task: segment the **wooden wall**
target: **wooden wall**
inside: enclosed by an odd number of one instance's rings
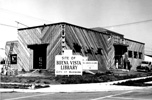
[[[135,70],[137,69],[135,68],[139,65],[142,60],[144,60],[144,45],[146,44],[139,42],[128,39],[125,39],[125,42],[128,46],[129,44],[128,48],[128,52],[131,51],[132,51],[132,57],[128,57],[129,60],[132,66],[132,69]],[[134,52],[137,52],[137,58],[134,57]],[[142,58],[139,58],[139,53],[142,53]]]
[[[33,68],[33,51],[26,47],[29,45],[34,44],[42,44],[47,43],[49,44],[47,48],[47,69],[54,69],[55,61],[55,55],[63,53],[62,52],[62,47],[63,39],[62,34],[64,30],[65,36],[65,49],[72,49],[74,53],[75,54],[79,54],[84,56],[88,56],[89,61],[90,60],[97,60],[99,63],[99,70],[101,71],[105,71],[111,68],[115,68],[114,66],[115,58],[114,60],[115,53],[113,43],[114,45],[114,38],[115,37],[110,34],[106,33],[103,33],[106,31],[101,32],[86,28],[66,23],[54,23],[56,24],[52,24],[46,25],[33,27],[20,29],[18,31],[18,37],[19,39],[18,44],[19,45],[14,47],[14,53],[18,53],[18,65],[17,65],[20,69],[23,68],[27,71]],[[144,44],[139,43],[128,39],[125,39],[129,46],[128,49],[129,50],[144,52]],[[135,67],[141,59],[140,60],[132,58],[130,58],[131,64]],[[7,44],[6,47],[7,48],[6,52],[8,52],[9,48],[9,44]]]
[[[71,25],[66,25],[66,29],[65,30],[66,34],[65,37],[67,45],[74,51],[77,53],[78,53],[77,50],[75,50],[74,45],[75,44],[79,45],[82,49],[81,50],[79,53],[80,54],[84,56],[88,56],[88,60],[97,60],[99,62],[98,69],[102,71],[104,71],[114,66],[114,49],[112,41],[112,37],[110,40],[108,34],[104,34],[104,33],[91,30],[80,27],[78,27]],[[101,55],[100,53],[101,50]]]
[[[27,58],[29,62],[28,65],[23,66],[29,70],[33,68],[33,51],[28,48],[27,49],[27,45],[35,44],[48,43],[49,43],[48,47],[47,48],[47,69],[51,69],[52,68],[53,70],[54,65],[55,59],[54,59],[56,54],[59,54],[61,51],[61,34],[60,36],[61,32],[60,33],[61,29],[61,26],[59,25],[52,25],[48,26],[45,26],[33,28],[25,29],[22,30],[22,29],[18,31],[19,39],[21,46],[21,51],[27,52],[21,57],[22,62],[25,63],[25,59],[24,61],[23,59]]]
[[[67,49],[71,49],[74,51],[72,52],[78,53],[84,56],[88,56],[89,58],[89,60],[98,60],[99,62],[99,70],[105,71],[106,70],[114,66],[114,49],[113,45],[112,38],[109,39],[109,35],[105,34],[104,34],[101,32],[94,31],[90,29],[85,28],[70,24],[66,23],[60,23],[56,24],[53,24],[35,27],[20,29],[18,31],[19,43],[18,50],[20,57],[19,55],[20,65],[18,66],[22,66],[25,70],[29,70],[33,68],[32,65],[33,67],[33,52],[26,46],[29,45],[34,44],[49,43],[48,47],[47,48],[47,69],[54,69],[55,55],[60,54],[61,54],[62,50],[62,44],[61,46],[62,40],[62,36],[61,36],[63,29],[62,30],[62,25],[66,26],[65,27],[64,32],[65,30],[65,41],[66,47]],[[75,49],[74,44],[76,44],[80,46],[81,48],[81,52],[77,52]]]
[[[10,41],[6,42],[5,48],[5,52],[8,57],[8,54],[10,49],[11,43],[14,43],[13,50],[12,54],[17,54],[17,64],[13,64],[10,66],[14,69],[16,69],[21,70],[23,66],[23,64],[20,58],[23,56],[21,55],[25,52],[22,53],[19,48],[20,46],[18,41]],[[26,61],[28,60],[25,61],[26,63],[24,64],[27,64],[27,62]]]

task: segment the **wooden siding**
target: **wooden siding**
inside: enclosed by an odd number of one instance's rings
[[[19,55],[20,63],[21,63],[20,66],[22,65],[25,70],[29,70],[33,68],[32,65],[33,67],[33,52],[26,46],[29,45],[34,44],[49,43],[48,47],[47,48],[47,69],[54,69],[55,55],[60,54],[61,54],[62,47],[61,42],[62,44],[62,40],[61,36],[62,32],[60,31],[63,31],[61,27],[63,25],[65,25],[65,29],[64,30],[66,35],[65,36],[65,44],[67,49],[72,49],[76,54],[75,49],[73,44],[75,43],[81,46],[82,49],[80,50],[83,52],[78,53],[84,56],[88,56],[88,59],[91,60],[95,60],[99,61],[99,70],[104,71],[114,66],[114,49],[112,39],[113,41],[112,37],[110,40],[108,34],[104,34],[101,32],[94,31],[90,29],[85,28],[69,24],[62,23],[60,24],[54,24],[45,26],[37,27],[26,29],[19,29],[18,35],[19,37],[19,45],[18,49],[20,52],[20,57]],[[98,54],[97,52],[99,48],[102,48],[102,54]],[[86,52],[89,50],[91,50],[90,54]]]
[[[104,71],[110,68],[110,67],[114,66],[114,49],[112,41],[112,37],[109,41],[108,38],[109,40],[109,35],[103,34],[104,33],[99,33],[94,31],[88,30],[78,27],[77,27],[70,25],[66,25],[66,30],[65,28],[66,36],[65,34],[66,43],[68,46],[69,47],[75,51],[76,51],[73,45],[76,43],[77,44],[82,48],[81,52],[79,52],[80,54],[84,56],[88,56],[88,60],[97,60],[99,63],[99,70]],[[102,54],[98,54],[97,52],[99,48],[102,48]],[[91,52],[88,52],[88,50],[91,50]]]
[[[19,45],[14,47],[13,52],[18,54],[18,63],[17,65],[19,69],[23,68],[27,71],[33,68],[33,52],[31,49],[27,48],[28,45],[35,44],[42,44],[47,43],[49,44],[47,48],[47,69],[54,69],[55,61],[55,55],[60,54],[61,54],[62,50],[62,46],[63,39],[62,34],[63,30],[65,34],[65,49],[72,49],[74,53],[75,54],[79,54],[83,56],[87,56],[89,60],[97,60],[99,63],[99,70],[101,71],[105,71],[111,68],[115,68],[114,66],[115,58],[114,60],[115,55],[114,46],[113,46],[116,34],[101,32],[70,24],[66,23],[57,23],[55,24],[46,25],[40,26],[27,28],[21,29],[18,30],[18,36],[19,40],[17,44]],[[128,50],[130,50],[144,53],[144,44],[126,39],[125,38],[126,45],[129,45]],[[137,66],[142,59],[139,59],[129,58],[130,62],[131,62],[132,66]],[[9,48],[9,44],[6,44],[6,52],[8,53]],[[76,45],[82,49],[78,52],[76,47],[73,45]],[[123,37],[123,34],[119,36]],[[64,30],[63,27],[62,27],[64,24]]]
[[[22,69],[22,65],[23,65],[20,59],[22,57],[22,53],[21,53],[19,48],[20,46],[19,47],[19,42],[17,41],[10,41],[6,42],[5,48],[5,52],[7,56],[8,56],[8,55],[10,48],[11,43],[14,43],[13,50],[12,54],[17,54],[17,64],[12,64],[11,67],[12,68],[20,70]]]
[[[19,48],[22,54],[22,52],[24,52],[20,58],[22,63],[24,64],[27,63],[24,67],[26,70],[29,70],[33,68],[33,51],[28,48],[27,49],[27,45],[35,44],[48,43],[49,43],[48,47],[47,48],[47,69],[53,69],[54,67],[54,65],[55,59],[54,59],[56,54],[58,54],[62,51],[60,50],[61,44],[61,35],[60,37],[61,32],[60,32],[61,30],[60,25],[55,25],[51,26],[47,26],[36,28],[27,29],[23,30],[19,30],[18,34],[19,36],[19,42],[21,45]],[[25,60],[27,59],[28,61]]]
[[[129,58],[130,63],[131,63],[133,71],[134,70],[136,70],[136,68],[140,63],[143,59],[144,61],[144,45],[146,44],[138,42],[128,39],[125,39],[125,42],[128,46],[128,51],[132,51],[132,57]],[[142,58],[140,59],[138,54],[137,58],[134,58],[134,52],[138,52],[137,53],[141,52],[142,54]]]

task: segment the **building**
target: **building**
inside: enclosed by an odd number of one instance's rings
[[[133,40],[125,38],[124,39],[124,35],[118,33],[105,29],[99,27],[97,28],[91,28],[94,30],[101,32],[105,32],[110,34],[113,39],[114,53],[115,51],[114,55],[115,53],[115,64],[117,60],[118,62],[119,68],[128,69],[129,65],[127,66],[126,62],[127,64],[128,62],[131,66],[129,67],[132,67],[133,70],[136,70],[136,68],[140,63],[143,59],[144,61],[144,53],[145,43],[140,42]]]
[[[105,29],[101,28],[95,28],[91,29],[63,22],[59,23],[44,25],[31,27],[18,29],[18,35],[19,39],[17,42],[18,46],[14,46],[14,48],[12,54],[17,54],[17,66],[19,70],[23,69],[27,71],[28,71],[34,68],[35,69],[41,69],[54,70],[55,62],[55,55],[60,54],[65,50],[63,49],[72,49],[74,53],[75,54],[79,54],[83,56],[87,56],[89,61],[90,60],[94,60],[98,61],[98,70],[101,71],[106,71],[112,69],[116,69],[115,65],[118,60],[119,69],[120,68],[126,68],[125,63],[129,61],[133,68],[133,70],[136,65],[138,65],[141,60],[143,60],[144,48],[144,43],[139,42],[131,40],[124,38],[124,35]],[[13,42],[9,41],[6,45],[6,54],[9,54],[10,45],[8,44]]]
[[[144,60],[144,52],[145,44],[141,42],[136,41],[128,39],[125,38],[125,41],[128,46],[127,48],[128,52],[128,58],[133,68],[132,69],[136,70],[136,68],[141,62],[142,61]]]

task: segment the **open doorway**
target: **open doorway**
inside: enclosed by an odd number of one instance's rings
[[[31,45],[28,45],[28,49],[29,48],[33,50],[33,69],[46,69],[46,65],[47,59],[46,58],[47,48],[48,44],[35,44]]]
[[[126,64],[128,60],[127,49],[127,45],[117,44],[114,45],[115,51],[115,61],[116,69],[127,69],[127,64]]]

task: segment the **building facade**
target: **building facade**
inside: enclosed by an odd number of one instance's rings
[[[34,68],[35,69],[42,69],[53,70],[55,67],[55,56],[63,53],[64,49],[72,49],[74,54],[78,54],[88,58],[88,60],[93,60],[98,61],[98,70],[101,71],[106,71],[112,69],[116,69],[115,65],[117,60],[119,64],[119,68],[126,68],[124,63],[124,59],[129,60],[130,64],[132,64],[132,66],[136,66],[142,59],[143,61],[143,57],[141,57],[144,53],[144,43],[142,43],[134,41],[127,39],[126,40],[122,34],[120,34],[105,29],[99,28],[94,29],[96,28],[91,29],[63,22],[60,23],[57,23],[39,26],[18,29],[18,35],[19,39],[17,43],[19,45],[15,46],[14,45],[13,53],[18,55],[17,56],[18,60],[17,61],[17,66],[19,70],[23,69],[27,71],[28,71]],[[131,58],[130,53],[130,51],[137,52],[138,57]],[[10,49],[10,45],[8,44],[12,42],[8,42],[6,45],[6,54],[8,54]]]
[[[128,52],[128,61],[129,59],[131,66],[132,64],[132,69],[135,70],[136,70],[136,68],[140,63],[140,62],[144,60],[144,52],[145,44],[141,42],[136,41],[128,39],[125,38],[125,41],[128,46],[127,48]]]

